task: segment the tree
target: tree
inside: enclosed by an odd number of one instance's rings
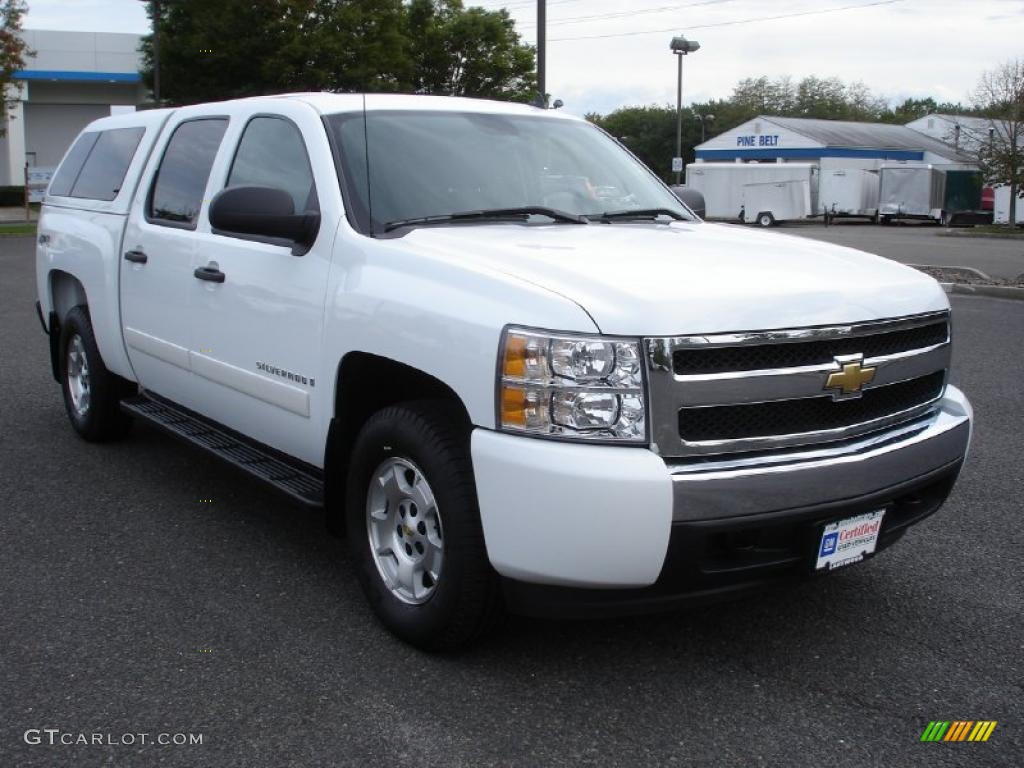
[[[155,3],[150,3],[150,18],[160,33],[161,97],[172,103],[182,104],[288,91],[329,91],[414,92],[528,100],[535,87],[533,48],[522,44],[507,12],[462,7],[461,0],[359,0],[222,0],[214,4],[203,0],[162,0],[160,18],[153,19]],[[149,35],[142,43],[144,80],[152,85],[154,60],[153,38]]]
[[[276,89],[280,73],[275,66],[278,54],[300,29],[301,17],[311,4],[300,0],[222,0],[214,4],[201,0],[164,0],[147,4],[151,23],[160,34],[160,58],[161,100],[173,104],[184,104],[269,93]],[[153,39],[152,35],[142,38],[143,81],[152,88],[154,59]],[[159,6],[160,17],[154,17]]]
[[[676,106],[647,106],[643,107],[624,107],[605,116],[590,115],[586,117],[619,140],[657,175],[667,182],[672,181],[671,162],[675,152],[676,128]],[[700,129],[691,109],[683,108],[683,156],[692,160],[694,147],[700,140]]]
[[[17,99],[12,97],[14,89],[14,74],[25,69],[25,60],[33,55],[21,35],[23,18],[28,9],[24,0],[4,0],[0,5],[0,136],[5,135],[9,108],[16,103]]]
[[[972,98],[987,127],[986,135],[976,137],[976,159],[989,181],[1001,186],[1007,184],[1010,188],[1009,223],[1015,223],[1017,197],[1024,197],[1024,60],[1017,59],[1005,62],[982,75]]]
[[[411,70],[407,49],[406,12],[401,0],[291,0],[289,12],[279,20],[286,42],[269,60],[277,75],[272,78],[272,90],[293,91],[391,92],[408,90]]]
[[[408,31],[410,58],[413,73],[412,88],[417,93],[454,95],[522,101],[529,101],[535,96],[536,86],[534,48],[521,43],[513,20],[506,10],[489,11],[478,7],[465,9],[461,0],[412,0],[408,7]]]
[[[926,97],[924,98],[907,98],[900,104],[887,110],[882,114],[880,119],[885,122],[903,125],[912,121],[931,114],[972,115],[976,114],[976,109],[972,106],[948,102],[938,103],[934,98]]]
[[[796,110],[796,90],[790,77],[786,76],[771,80],[764,76],[757,78],[746,78],[737,82],[730,100],[734,106],[741,110],[750,117],[760,114],[789,115]]]
[[[878,120],[888,107],[884,99],[874,96],[864,84],[858,82],[847,84],[835,77],[821,78],[811,76],[794,83],[790,77],[781,77],[771,80],[765,77],[744,79],[737,84],[729,101],[737,117],[741,118],[736,124],[760,114],[780,116],[845,120]]]

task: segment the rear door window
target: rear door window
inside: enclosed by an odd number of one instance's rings
[[[80,135],[64,159],[50,184],[48,192],[50,195],[65,196],[69,195],[85,162],[99,137],[100,132],[89,132]]]
[[[184,122],[176,128],[166,148],[154,181],[147,209],[147,217],[152,223],[194,229],[202,204],[209,175],[228,123],[227,118],[203,118]]]
[[[132,128],[114,129],[101,132],[94,144],[71,190],[70,197],[110,201],[115,199],[120,190],[129,166],[145,131],[142,127]]]

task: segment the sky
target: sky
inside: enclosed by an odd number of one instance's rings
[[[547,84],[552,97],[562,99],[568,111],[606,113],[624,105],[675,104],[676,64],[668,43],[676,33],[700,42],[701,49],[685,58],[683,103],[727,97],[737,81],[745,77],[836,76],[846,81],[862,81],[874,92],[895,101],[910,97],[934,96],[938,101],[967,102],[980,73],[1004,60],[1024,56],[1024,0],[631,0],[547,0],[548,33]],[[136,0],[30,0],[26,28],[147,33],[148,25],[143,3]],[[508,7],[525,42],[536,42],[536,0],[466,0],[466,5],[480,5],[489,9]]]

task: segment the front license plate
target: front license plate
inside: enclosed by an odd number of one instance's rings
[[[881,509],[875,511],[830,523],[825,526],[819,545],[815,570],[827,569],[831,570],[863,560],[865,555],[874,553],[885,510]]]

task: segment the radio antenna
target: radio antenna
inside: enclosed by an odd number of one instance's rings
[[[370,175],[370,168],[369,149],[367,119],[366,94],[362,93],[363,109],[364,145],[366,172],[367,202],[367,206],[371,231],[374,235],[376,234],[372,210],[372,193]]]

